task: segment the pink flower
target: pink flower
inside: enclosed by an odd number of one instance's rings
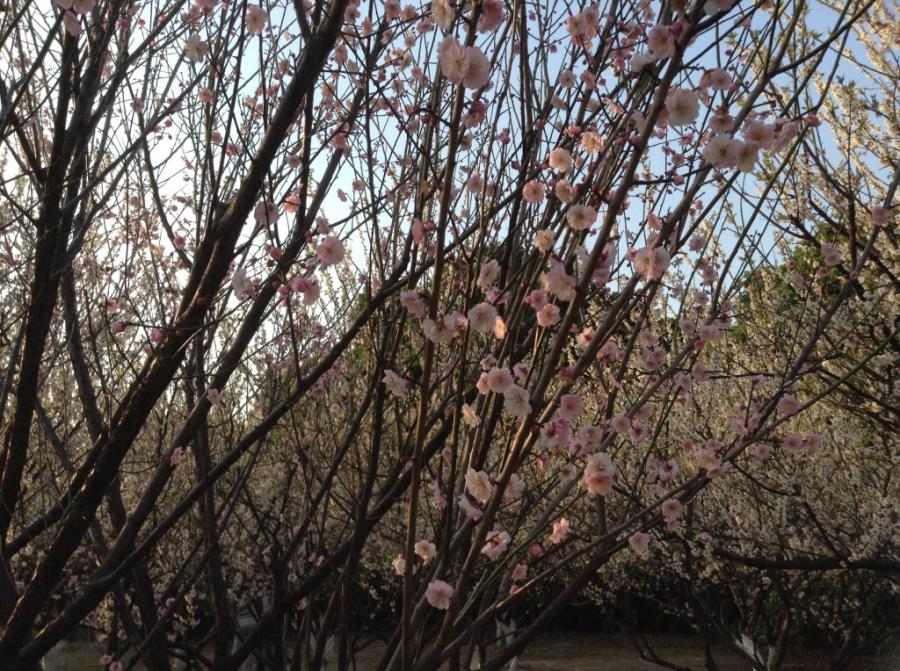
[[[635,442],[641,442],[648,436],[649,431],[645,425],[640,420],[633,420],[630,435]]]
[[[555,239],[555,235],[553,231],[548,229],[540,229],[535,235],[534,245],[541,253],[546,253],[553,247]]]
[[[576,394],[566,394],[561,397],[558,413],[561,417],[571,422],[577,419],[583,411],[584,407],[581,397]]]
[[[520,499],[524,492],[525,486],[523,479],[516,473],[512,473],[506,489],[503,495],[503,500],[512,500],[512,501]]]
[[[320,286],[317,279],[313,276],[303,278],[295,278],[297,284],[296,288],[292,280],[292,288],[303,293],[303,304],[308,306],[313,304],[318,299],[320,292]]]
[[[246,13],[246,25],[249,33],[258,35],[261,34],[268,22],[268,17],[265,11],[259,5],[248,5]]]
[[[812,434],[804,440],[804,447],[807,451],[812,452],[816,451],[820,447],[821,443],[821,435],[817,434]]]
[[[172,467],[177,466],[182,460],[184,456],[184,448],[179,446],[175,448],[170,456],[169,462]]]
[[[196,62],[203,60],[209,50],[209,47],[207,43],[201,39],[199,35],[193,33],[186,41],[184,51],[188,59]]]
[[[540,203],[544,198],[544,193],[545,189],[544,184],[536,180],[531,180],[523,186],[522,194],[525,201],[531,203]]]
[[[530,305],[535,311],[539,311],[548,305],[548,299],[547,292],[542,289],[536,289],[528,294],[525,299],[526,304]]]
[[[724,169],[734,167],[740,158],[740,155],[743,148],[743,144],[736,144],[733,138],[729,134],[723,133],[714,136],[708,141],[701,152],[704,158],[713,166],[719,169]]]
[[[626,415],[620,414],[612,418],[610,424],[610,428],[615,432],[621,434],[628,433],[631,429],[631,421]]]
[[[576,231],[586,230],[592,226],[596,220],[597,216],[597,211],[592,207],[585,205],[572,205],[567,213],[567,221],[570,228]]]
[[[483,302],[474,306],[468,311],[467,315],[469,326],[479,333],[490,333],[493,329],[498,316],[497,310],[489,303]]]
[[[823,256],[824,262],[826,266],[831,267],[838,266],[841,262],[841,253],[833,244],[827,243],[821,243],[820,250]]]
[[[695,382],[705,382],[710,379],[710,375],[705,365],[702,361],[698,361],[691,367],[691,374]]]
[[[209,402],[213,405],[218,405],[223,402],[224,398],[222,393],[218,389],[214,388],[209,388],[207,394],[207,398]]]
[[[440,580],[431,581],[426,589],[425,595],[426,599],[431,606],[438,609],[445,610],[449,608],[454,592],[454,588],[447,582]]]
[[[487,291],[495,283],[499,276],[501,268],[499,262],[494,259],[491,259],[481,265],[478,278],[477,279],[477,284],[483,291]]]
[[[763,121],[759,119],[752,119],[744,125],[743,135],[746,143],[760,146],[766,149],[772,149],[776,138],[776,130],[774,125],[767,124]]]
[[[548,304],[538,311],[536,316],[538,325],[545,328],[551,327],[560,322],[560,312],[558,307],[554,304]]]
[[[403,307],[412,314],[420,318],[424,317],[426,308],[424,299],[414,290],[403,290],[400,294],[400,302]]]
[[[276,222],[280,214],[277,206],[274,202],[262,200],[263,201],[258,202],[254,210],[254,218],[261,224],[272,224]]]
[[[631,550],[640,556],[645,557],[649,556],[649,550],[650,536],[643,532],[637,531],[628,538],[628,543]]]
[[[511,576],[512,580],[517,581],[524,580],[527,576],[528,568],[527,564],[521,562],[516,564],[516,565],[512,572]]]
[[[559,200],[564,203],[569,203],[574,199],[575,193],[574,189],[568,181],[561,179],[556,182],[554,188],[554,192]]]
[[[564,148],[560,147],[554,149],[550,152],[548,161],[551,168],[561,173],[565,173],[572,169],[572,157],[570,152]]]
[[[792,415],[799,411],[801,404],[793,394],[786,394],[780,398],[777,405],[778,411],[786,415]]]
[[[466,88],[473,89],[480,89],[488,83],[490,76],[490,62],[481,50],[477,47],[467,47],[466,51],[468,59],[468,69],[462,83]]]
[[[484,54],[476,47],[464,47],[453,37],[446,37],[439,47],[441,73],[451,82],[457,85],[461,84],[467,88],[475,89],[480,88],[487,83],[490,73],[490,63]]]
[[[600,135],[594,132],[586,132],[582,134],[580,141],[581,146],[591,155],[595,155],[603,150],[604,144]]]
[[[680,519],[683,513],[683,504],[675,498],[669,498],[664,501],[661,507],[662,516],[667,520],[675,520]]]
[[[504,4],[498,0],[483,0],[481,7],[481,13],[477,25],[478,32],[488,32],[495,29],[501,25],[505,18]]]
[[[658,60],[672,56],[674,52],[675,42],[672,32],[669,26],[657,24],[647,32],[647,43],[653,58]]]
[[[794,456],[799,454],[803,451],[804,445],[804,441],[801,436],[791,433],[793,434],[787,434],[783,439],[781,445],[782,449],[788,454]]]
[[[387,22],[391,22],[399,18],[401,11],[399,0],[386,0],[384,7],[385,12],[384,15]]]
[[[491,530],[486,537],[486,543],[482,548],[481,553],[487,555],[490,559],[495,560],[503,553],[507,550],[511,539],[508,533],[504,531]]]
[[[665,248],[659,247],[653,248],[645,247],[636,252],[634,256],[634,266],[636,271],[641,275],[651,280],[657,280],[661,279],[670,261],[670,257],[669,253]]]
[[[454,314],[450,314],[436,320],[428,318],[423,320],[422,324],[423,332],[428,339],[437,344],[448,343],[457,337],[457,320]]]
[[[479,394],[486,395],[490,392],[490,388],[488,384],[488,379],[487,372],[482,372],[478,379],[476,383],[476,388]]]
[[[737,154],[735,165],[736,169],[745,172],[750,172],[754,169],[758,156],[759,149],[756,145],[745,143],[735,139],[733,142],[735,146],[734,149]]]
[[[530,398],[527,390],[517,385],[512,385],[504,394],[504,409],[511,415],[518,418],[522,418],[528,415],[531,411]]]
[[[587,461],[582,482],[589,495],[593,496],[600,495],[605,496],[609,494],[612,490],[616,468],[613,464],[610,455],[604,452],[600,452],[590,456]]]
[[[495,393],[501,394],[505,394],[513,384],[513,378],[508,368],[502,367],[494,367],[486,373],[486,383],[489,390]]]
[[[716,68],[706,72],[702,79],[702,84],[709,86],[713,91],[723,91],[728,89],[732,83],[732,79],[729,73],[725,70],[721,68]]]
[[[566,538],[569,532],[570,525],[568,520],[565,518],[561,518],[553,523],[553,530],[549,538],[550,542],[554,544],[562,543]]]
[[[116,335],[120,334],[124,332],[126,328],[125,322],[120,320],[112,322],[110,326],[110,330],[112,334]]]
[[[766,444],[759,444],[753,449],[752,455],[756,460],[763,461],[770,456],[772,451],[770,446]]]
[[[73,37],[78,37],[84,31],[76,14],[70,10],[63,13],[63,22],[66,32]]]
[[[317,247],[316,253],[323,267],[327,267],[339,263],[344,257],[344,247],[340,239],[334,236],[326,236]]]

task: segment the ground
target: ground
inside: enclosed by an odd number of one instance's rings
[[[615,636],[550,632],[537,641],[520,660],[519,671],[658,671],[661,667],[642,660],[625,637]],[[702,644],[698,639],[688,636],[673,636],[651,635],[649,639],[658,655],[668,661],[695,671],[703,671],[705,667]],[[100,670],[99,659],[101,653],[89,645],[69,644],[64,652],[47,671],[69,671]],[[786,671],[824,671],[828,669],[828,658],[815,650],[793,651],[786,661]],[[886,655],[862,659],[852,667],[853,671],[900,671],[900,646],[896,646]],[[744,671],[750,668],[733,653],[721,647],[716,647],[715,655],[720,671]],[[367,650],[361,657],[358,671],[368,671],[378,656],[378,650]]]

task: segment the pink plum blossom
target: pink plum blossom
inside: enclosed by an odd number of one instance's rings
[[[444,610],[448,609],[454,593],[454,588],[446,582],[441,580],[434,580],[428,584],[425,594],[426,599],[431,606],[437,609]]]

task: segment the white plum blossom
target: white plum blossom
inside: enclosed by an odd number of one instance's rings
[[[692,123],[696,120],[699,114],[699,101],[697,93],[688,89],[674,88],[669,93],[666,100],[666,109],[668,113],[668,124],[671,126],[680,126]]]
[[[409,382],[391,370],[385,370],[382,382],[384,383],[388,391],[394,396],[401,399],[407,395],[409,388]]]
[[[472,468],[468,468],[465,477],[466,490],[477,500],[482,504],[486,504],[494,492],[494,487],[488,474],[483,471],[476,471]]]

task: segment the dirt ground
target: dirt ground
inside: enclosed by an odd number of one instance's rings
[[[662,667],[641,659],[626,637],[553,632],[538,641],[522,657],[519,668],[525,671],[659,671]],[[705,658],[701,640],[688,636],[651,635],[647,637],[656,654],[665,661],[697,671],[705,670]],[[785,666],[786,671],[824,671],[829,668],[827,656],[817,655],[814,651],[804,650],[789,654]],[[744,671],[751,668],[738,655],[722,646],[714,646],[714,656],[720,671]],[[892,659],[865,659],[854,667],[855,671],[900,671],[900,650],[895,650]]]
[[[550,632],[534,643],[521,658],[518,667],[520,671],[656,671],[663,667],[641,660],[625,636],[617,636]],[[702,643],[698,639],[688,636],[650,635],[648,639],[657,655],[666,661],[696,671],[704,671],[705,665]],[[99,659],[101,654],[94,648],[84,645],[69,644],[63,654],[47,667],[47,671],[75,671],[100,670]],[[827,655],[811,650],[802,650],[789,653],[785,667],[786,671],[825,671],[829,668]],[[852,668],[853,671],[900,671],[900,645],[896,645],[889,654],[859,660]],[[751,668],[735,654],[719,645],[713,650],[720,671],[747,671]],[[373,647],[364,651],[359,657],[357,671],[371,671],[379,657],[379,650]]]

